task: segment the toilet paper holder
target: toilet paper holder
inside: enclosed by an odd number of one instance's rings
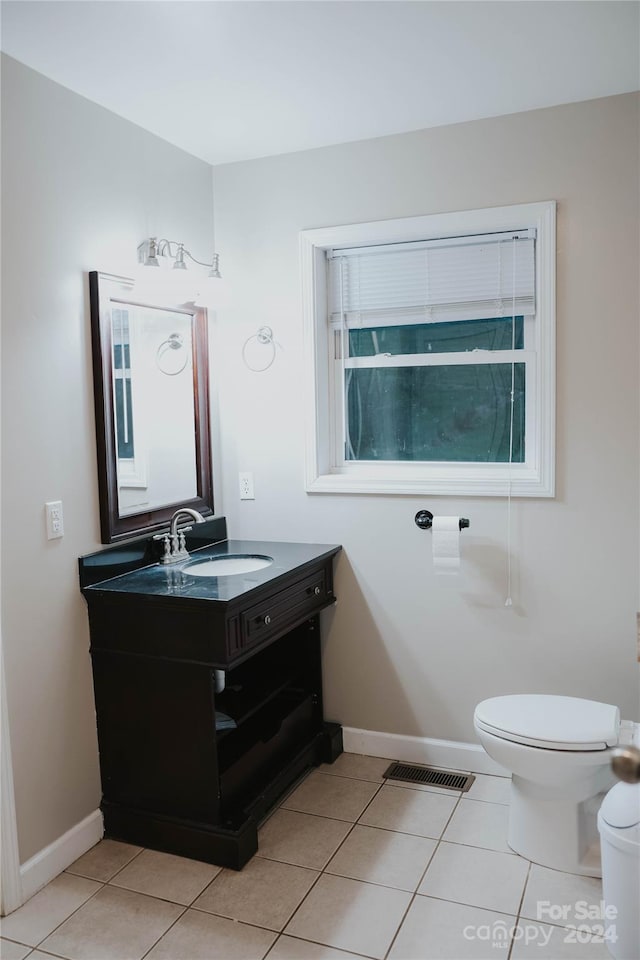
[[[431,529],[434,516],[429,510],[419,510],[415,516],[415,524],[421,529]],[[460,518],[459,523],[459,529],[461,530],[470,527],[470,521],[466,518]]]

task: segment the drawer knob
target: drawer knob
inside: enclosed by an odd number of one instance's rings
[[[314,589],[314,593],[317,597],[318,596],[321,594],[321,588],[318,586],[317,585]]]
[[[264,623],[265,625],[269,625],[271,622],[271,618],[269,615],[265,615],[264,618]]]

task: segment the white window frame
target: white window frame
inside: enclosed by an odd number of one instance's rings
[[[495,496],[553,497],[555,492],[555,315],[556,201],[533,203],[307,230],[300,233],[306,394],[305,490],[310,493],[326,493]],[[333,398],[341,393],[334,389],[334,365],[330,360],[333,337],[328,320],[327,265],[326,252],[334,248],[415,241],[529,229],[536,229],[536,310],[533,354],[527,361],[526,429],[531,456],[528,463],[389,462],[365,462],[337,464],[336,439],[342,414]]]

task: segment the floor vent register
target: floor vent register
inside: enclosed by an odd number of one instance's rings
[[[464,772],[441,769],[432,767],[406,764],[394,762],[383,772],[383,777],[389,780],[397,780],[465,792],[469,789],[475,779],[475,775]]]

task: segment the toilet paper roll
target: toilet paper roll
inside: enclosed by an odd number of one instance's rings
[[[458,574],[460,567],[460,550],[459,546],[460,532],[460,518],[456,516],[434,516],[432,523],[432,543],[434,571],[438,574]]]

